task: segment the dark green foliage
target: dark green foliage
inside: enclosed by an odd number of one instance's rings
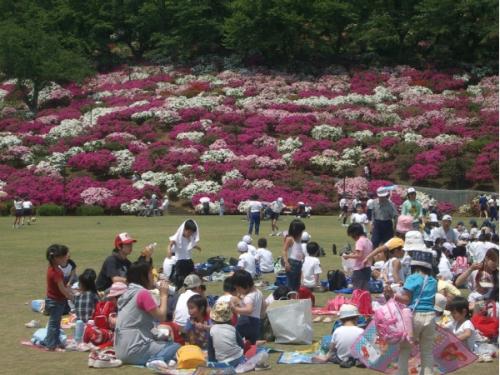
[[[37,214],[41,216],[62,216],[64,213],[64,208],[65,207],[54,204],[42,204],[44,205],[40,205],[37,209]]]
[[[104,208],[100,206],[90,205],[82,205],[84,206],[79,206],[76,210],[76,215],[81,216],[99,216],[104,215]]]
[[[0,69],[8,78],[15,77],[34,81],[36,94],[47,80],[58,81],[74,80],[83,77],[91,67],[104,71],[123,63],[135,63],[143,61],[185,63],[202,60],[210,56],[231,56],[241,58],[246,64],[258,64],[313,73],[332,64],[410,64],[424,67],[466,67],[474,71],[476,66],[498,69],[498,2],[493,0],[315,0],[311,1],[293,0],[59,0],[32,1],[28,0],[0,0]],[[37,106],[36,95],[27,101],[34,110]],[[214,65],[222,65],[221,59]]]

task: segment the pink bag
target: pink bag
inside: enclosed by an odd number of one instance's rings
[[[454,262],[453,263],[451,269],[454,275],[459,275],[467,271],[468,267],[469,267],[468,262],[466,257],[462,256],[458,256]]]
[[[337,295],[336,297],[328,301],[326,308],[330,311],[339,311],[341,306],[344,304],[348,304],[351,303],[350,299],[349,299],[342,295]]]
[[[373,313],[371,297],[371,295],[368,291],[359,289],[355,289],[352,295],[352,299],[351,303],[356,306],[358,307],[358,311],[363,315],[372,315]]]
[[[411,343],[413,339],[413,320],[412,322],[413,315],[411,310],[393,299],[391,299],[377,310],[374,315],[374,321],[378,334],[382,339],[391,344],[395,344],[405,340]]]

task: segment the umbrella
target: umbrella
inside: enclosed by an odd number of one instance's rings
[[[200,203],[210,202],[212,200],[208,197],[201,197],[199,200]]]

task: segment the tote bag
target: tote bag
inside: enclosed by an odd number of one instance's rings
[[[312,344],[313,339],[312,320],[312,314],[311,312],[312,306],[310,298],[301,300],[293,300],[275,301],[267,308],[267,315],[274,334],[276,343],[287,344]]]

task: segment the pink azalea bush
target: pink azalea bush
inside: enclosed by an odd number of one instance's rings
[[[11,82],[0,83],[0,179],[4,192],[0,200],[12,199],[15,195],[27,195],[36,203],[59,203],[72,210],[84,204],[97,204],[115,213],[121,205],[154,193],[161,197],[167,195],[175,199],[180,191],[196,181],[215,183],[219,190],[208,195],[214,201],[224,197],[227,213],[237,212],[239,203],[257,192],[265,202],[282,195],[287,205],[294,206],[299,200],[310,204],[315,212],[329,212],[344,189],[343,177],[361,175],[363,165],[370,165],[373,180],[368,181],[361,177],[347,177],[345,190],[350,196],[373,194],[379,186],[442,183],[448,159],[474,160],[466,171],[464,184],[470,187],[493,187],[498,175],[498,76],[487,76],[478,81],[443,72],[400,67],[377,70],[355,70],[352,75],[327,75],[306,81],[293,75],[257,71],[246,74],[230,71],[196,76],[190,69],[170,69],[166,74],[156,66],[138,66],[96,75],[82,85],[71,83],[63,87],[52,85],[43,94],[43,107],[32,119],[23,119],[23,103],[3,102],[2,98],[13,93],[14,87]],[[396,204],[404,199],[404,192],[397,187],[390,197]],[[196,192],[190,199],[192,206],[198,205],[201,192]],[[141,180],[141,174],[152,176],[152,180]]]

